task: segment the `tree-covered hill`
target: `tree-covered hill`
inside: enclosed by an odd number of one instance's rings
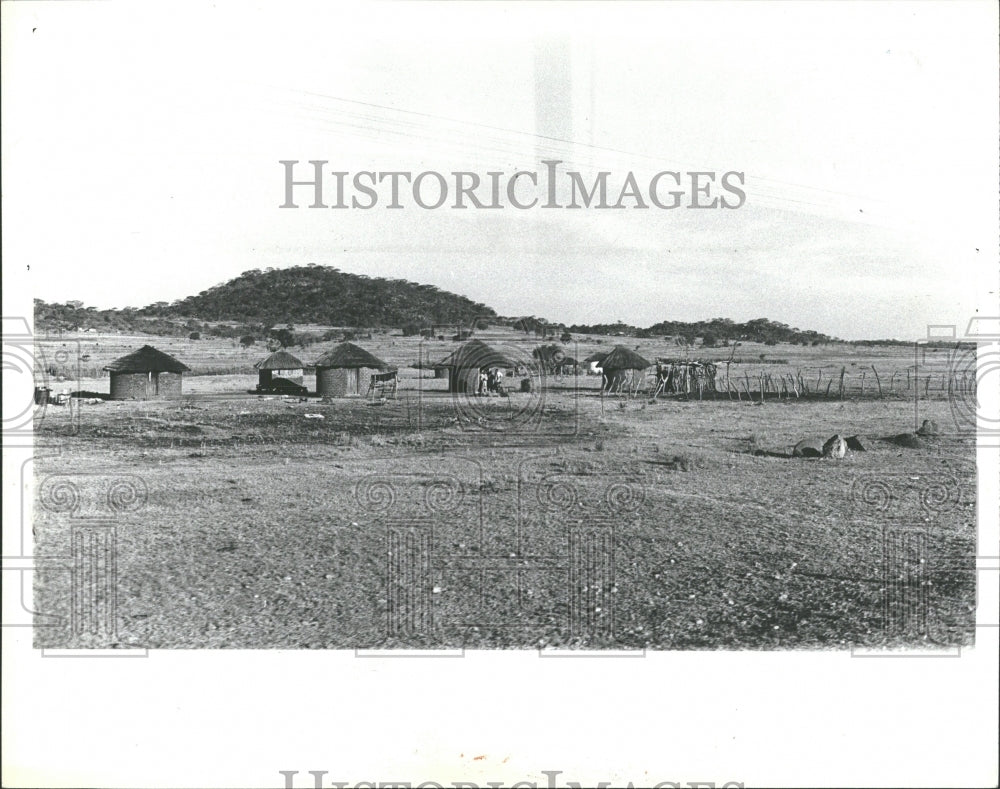
[[[306,323],[367,328],[413,325],[424,326],[436,323],[467,324],[477,317],[495,315],[493,310],[469,299],[434,287],[397,279],[374,278],[344,272],[332,267],[312,265],[285,269],[251,270],[234,279],[172,304],[158,303],[139,311],[140,316],[189,318],[205,321],[253,321],[267,324]]]
[[[263,338],[302,324],[361,329],[401,329],[409,335],[436,324],[470,327],[476,318],[542,337],[561,337],[570,333],[647,337],[667,336],[685,344],[710,346],[746,340],[767,343],[819,344],[838,341],[828,335],[761,318],[740,323],[724,318],[693,322],[663,321],[644,329],[621,322],[570,326],[536,317],[500,317],[492,308],[427,284],[350,274],[333,267],[310,265],[282,269],[252,270],[193,296],[172,303],[158,302],[141,309],[131,308],[99,310],[76,301],[58,304],[35,299],[35,324],[38,331],[138,332],[165,335],[206,333],[238,337],[248,335]]]

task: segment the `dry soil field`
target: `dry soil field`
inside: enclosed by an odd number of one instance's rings
[[[547,378],[531,392],[490,399],[447,394],[443,380],[409,366],[419,358],[439,360],[458,344],[377,334],[356,342],[402,369],[399,397],[384,403],[263,398],[245,393],[256,382],[251,365],[267,352],[218,340],[197,341],[115,336],[54,337],[38,343],[55,388],[109,391],[99,366],[149,341],[192,367],[181,400],[40,407],[36,412],[35,547],[36,645],[43,647],[375,648],[379,647],[753,649],[908,645],[926,647],[972,643],[975,599],[975,437],[962,423],[963,398],[937,358],[920,359],[919,405],[903,384],[913,376],[913,348],[744,346],[736,350],[740,374],[801,374],[821,390],[846,367],[849,383],[845,398],[776,396],[709,399],[601,397],[596,376]],[[791,458],[789,449],[802,438],[835,434],[866,436],[867,451],[849,452],[843,460]],[[525,358],[540,340],[497,330],[480,338]],[[676,346],[625,338],[648,358],[679,355]],[[615,341],[585,337],[567,352],[580,358]],[[941,435],[913,440],[914,419],[936,419]],[[869,374],[861,397],[860,376],[874,364],[883,389],[881,398]],[[309,362],[332,344],[292,350]]]

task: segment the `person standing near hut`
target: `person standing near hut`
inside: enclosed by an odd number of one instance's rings
[[[459,348],[439,363],[440,367],[447,368],[449,381],[448,390],[453,393],[464,393],[471,396],[486,394],[488,383],[487,369],[501,367],[513,367],[513,363],[501,353],[478,340],[472,340]]]

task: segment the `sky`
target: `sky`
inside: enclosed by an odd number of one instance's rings
[[[849,339],[924,336],[926,324],[966,324],[973,314],[997,313],[997,12],[993,3],[583,4],[345,4],[334,7],[225,4],[136,5],[113,3],[3,3],[3,239],[5,315],[34,297],[110,308],[182,299],[252,269],[318,263],[361,274],[404,278],[460,293],[508,315],[532,314],[568,324],[763,317]],[[327,160],[329,171],[541,171],[543,158],[619,184],[630,170],[641,183],[663,169],[745,172],[746,203],[738,210],[436,210],[284,209],[283,160]]]

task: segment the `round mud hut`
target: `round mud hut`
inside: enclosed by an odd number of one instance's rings
[[[454,393],[476,394],[479,390],[481,373],[494,368],[513,369],[516,365],[501,353],[479,340],[472,340],[461,346],[437,365],[438,368],[445,368],[448,372],[448,391]]]
[[[284,380],[302,386],[304,377],[304,364],[292,354],[284,350],[278,350],[266,358],[256,363],[254,367],[258,370],[259,380],[257,388],[259,391],[270,390],[281,385]]]
[[[342,343],[321,356],[315,363],[316,373],[316,387],[318,396],[335,397],[345,397],[363,395],[367,393],[371,374],[393,369],[387,363],[365,350],[351,343]]]
[[[653,364],[634,351],[619,344],[600,361],[604,377],[603,382],[605,391],[612,392],[636,387],[641,381],[635,381],[636,370],[640,373]]]
[[[109,363],[104,369],[110,371],[110,400],[138,400],[181,397],[182,391],[182,373],[191,369],[171,356],[151,346],[147,345],[134,352]]]

